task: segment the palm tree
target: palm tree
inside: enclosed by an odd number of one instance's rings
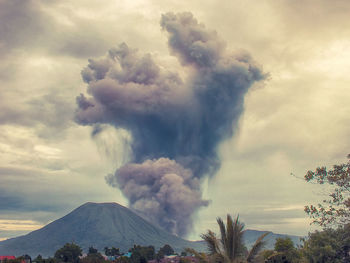
[[[233,222],[232,217],[228,213],[226,226],[221,218],[217,218],[217,223],[219,224],[221,236],[219,240],[216,235],[213,231],[209,230],[206,234],[201,235],[201,236],[207,244],[208,250],[210,257],[210,262],[217,263],[230,263],[253,262],[256,257],[263,247],[265,242],[263,240],[268,233],[261,235],[256,241],[252,248],[247,252],[243,242],[244,224],[239,221],[238,215]]]

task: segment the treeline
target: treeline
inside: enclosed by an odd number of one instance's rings
[[[111,247],[105,247],[103,253],[104,251],[105,256],[94,247],[89,247],[87,255],[83,257],[83,251],[81,247],[74,243],[66,243],[63,247],[59,249],[55,252],[54,257],[44,258],[40,255],[33,259],[33,263],[58,263],[62,262],[69,263],[103,263],[112,261],[116,263],[145,263],[151,260],[155,260],[159,261],[165,257],[171,255],[176,254],[171,246],[167,244],[162,247],[157,251],[155,250],[154,246],[146,246],[134,245],[134,247],[130,248],[127,253],[121,253],[119,248]],[[13,262],[9,261],[8,263],[22,263],[20,262]],[[183,251],[182,256],[187,255]]]
[[[301,246],[295,247],[291,239],[289,238],[279,238],[277,239],[273,250],[262,250],[258,256],[256,262],[277,263],[350,263],[350,225],[344,225],[346,226],[341,226],[336,229],[326,229],[322,231],[318,231],[309,234],[308,238],[303,239],[303,243]]]

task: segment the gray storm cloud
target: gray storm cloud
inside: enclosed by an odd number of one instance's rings
[[[129,47],[124,43],[115,48],[110,49],[105,57],[97,59],[90,59],[87,67],[82,70],[82,77],[88,86],[87,90],[88,96],[81,94],[77,99],[76,122],[82,125],[91,125],[98,128],[100,124],[108,124],[128,130],[132,136],[131,149],[132,154],[131,161],[106,178],[109,184],[119,188],[128,199],[131,207],[153,222],[173,233],[184,236],[188,233],[192,225],[192,216],[199,208],[208,204],[201,196],[199,183],[202,178],[214,175],[221,164],[216,151],[219,143],[233,135],[244,106],[244,96],[250,87],[257,81],[263,80],[266,76],[259,65],[255,63],[249,54],[243,52],[235,53],[228,52],[223,41],[219,39],[216,32],[208,30],[194,18],[192,13],[168,13],[161,16],[161,28],[168,33],[168,43],[170,51],[191,74],[184,82],[179,75],[157,64],[150,54],[143,54]],[[100,130],[95,127],[94,134]]]

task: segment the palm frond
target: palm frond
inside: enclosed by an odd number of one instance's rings
[[[262,240],[270,233],[264,233],[258,238],[253,246],[249,252],[246,260],[248,261],[246,262],[253,262],[253,259],[256,257],[263,247],[265,244],[267,242]]]
[[[220,239],[224,250],[225,251],[227,246],[226,242],[227,240],[226,229],[225,225],[223,221],[219,216],[217,219],[218,226],[219,225],[221,237]]]
[[[217,218],[217,222],[219,226],[220,230],[220,239],[216,237],[215,233],[209,230],[206,234],[201,235],[207,245],[210,256],[209,261],[212,263],[227,263],[246,262],[243,251],[244,251],[243,237],[244,229],[244,224],[239,221],[239,216],[237,216],[234,221],[228,213],[227,218],[226,225],[220,217]]]
[[[233,223],[233,228],[232,245],[233,255],[232,253],[232,258],[237,258],[240,256],[241,256],[243,244],[243,234],[244,224],[239,221],[239,217],[238,215],[235,219],[235,220]]]
[[[225,240],[226,245],[225,249],[227,256],[229,259],[233,259],[234,249],[233,251],[234,235],[234,230],[232,217],[228,214],[227,217],[226,230],[227,228],[226,235],[226,242]]]
[[[224,263],[228,261],[225,261],[225,256],[221,254],[218,253],[216,254],[211,255],[209,260],[210,262],[211,263]]]
[[[221,251],[219,246],[219,242],[217,238],[215,233],[210,230],[207,230],[209,231],[205,234],[203,234],[202,233],[201,238],[206,242],[209,254],[212,255],[217,254],[221,254]]]

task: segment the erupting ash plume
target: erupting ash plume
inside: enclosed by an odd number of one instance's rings
[[[106,176],[106,181],[112,186],[118,187],[129,200],[129,205],[154,223],[180,236],[186,235],[192,225],[191,215],[201,207],[208,205],[208,201],[202,199],[200,189],[200,179],[215,174],[220,165],[217,153],[217,147],[220,142],[232,136],[238,120],[243,110],[244,96],[254,82],[264,79],[265,75],[262,70],[247,53],[230,54],[226,51],[224,42],[219,39],[215,31],[207,30],[203,24],[198,23],[191,13],[167,13],[161,17],[161,26],[168,34],[168,43],[171,53],[178,58],[182,66],[187,67],[192,74],[186,81],[182,80],[178,73],[167,70],[156,63],[150,54],[141,54],[136,50],[130,48],[124,43],[110,50],[105,57],[98,59],[90,59],[88,65],[82,72],[83,79],[88,85],[88,97],[82,94],[77,99],[76,121],[80,124],[98,126],[103,123],[128,130],[132,135],[131,149],[132,153],[131,162],[118,169],[114,175]],[[94,134],[98,133],[100,129],[94,128]]]

